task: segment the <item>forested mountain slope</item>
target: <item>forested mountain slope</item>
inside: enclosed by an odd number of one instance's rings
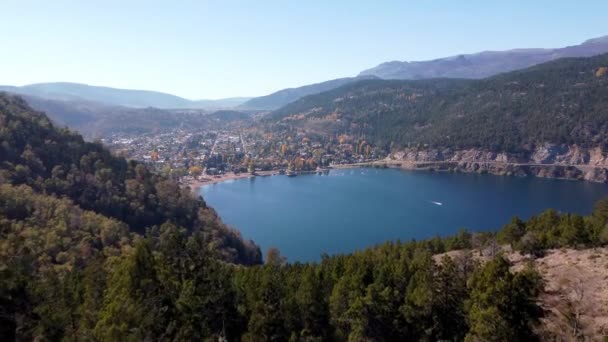
[[[143,165],[114,156],[99,144],[85,142],[82,137],[67,130],[56,128],[45,115],[34,111],[19,97],[0,94],[0,182],[14,185],[27,185],[36,192],[56,197],[65,197],[83,209],[123,222],[133,232],[143,233],[147,229],[168,222],[184,227],[191,231],[204,231],[218,239],[219,245],[225,245],[228,259],[237,262],[254,263],[260,260],[258,248],[241,240],[238,234],[228,229],[221,223],[212,209],[199,199],[195,199],[186,189],[182,189],[174,182],[151,172]]]
[[[341,78],[294,88],[283,89],[271,94],[250,99],[239,106],[239,108],[246,109],[269,110],[274,110],[308,95],[320,93],[326,91],[354,82],[366,79],[376,79],[376,76],[362,76],[358,77]]]
[[[329,134],[350,134],[361,137],[388,149],[392,146],[448,147],[454,149],[476,148],[504,152],[528,152],[534,145],[548,143],[578,145],[588,147],[605,146],[608,139],[608,54],[587,58],[567,58],[481,80],[432,79],[415,81],[377,80],[361,81],[319,94],[308,96],[275,111],[267,117],[266,122],[273,129],[289,127],[324,131]]]

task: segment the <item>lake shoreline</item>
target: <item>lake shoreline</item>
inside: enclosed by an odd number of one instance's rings
[[[440,172],[451,172],[485,174],[489,174],[500,176],[535,177],[542,178],[591,182],[605,184],[608,182],[607,176],[608,172],[607,168],[584,165],[554,164],[517,163],[495,162],[481,162],[473,161],[469,162],[449,161],[432,161],[418,162],[394,160],[387,160],[379,163],[386,163],[387,167],[392,167],[410,170],[420,170]]]
[[[586,177],[591,170],[602,175],[608,170],[604,168],[582,165],[515,163],[487,162],[428,161],[420,162],[415,162],[404,160],[382,159],[374,161],[348,164],[333,165],[330,169],[303,171],[298,171],[298,174],[310,174],[329,171],[333,169],[372,168],[392,168],[415,171],[446,172],[488,174],[499,176],[532,177],[576,181],[584,181],[605,184],[607,180],[603,177]],[[237,174],[229,173],[218,177],[214,176],[203,180],[197,180],[184,185],[191,187],[193,193],[198,194],[202,186],[233,180],[255,177],[264,177],[281,175],[277,169],[269,171],[260,171],[255,174],[245,173]]]
[[[257,177],[265,177],[281,175],[280,171],[276,170],[269,171],[259,171],[254,174],[248,173],[241,173],[239,174],[229,173],[215,177],[215,176],[202,180],[198,180],[192,181],[183,185],[190,187],[193,193],[198,194],[200,188],[204,186],[223,182],[233,180],[243,179]],[[311,171],[298,171],[298,174],[310,174],[322,172],[327,172],[332,169],[324,169],[320,171],[315,170]],[[361,167],[353,164],[350,168]],[[348,168],[346,167],[339,167],[342,168]]]

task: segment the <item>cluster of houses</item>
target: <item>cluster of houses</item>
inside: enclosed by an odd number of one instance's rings
[[[135,137],[118,136],[106,138],[103,142],[116,152],[128,158],[141,161],[159,170],[194,179],[219,175],[230,172],[234,173],[264,171],[303,171],[329,167],[333,165],[359,163],[370,161],[380,157],[378,150],[364,140],[344,135],[334,137],[308,136],[302,133],[269,134],[256,131],[232,131],[176,129],[172,131],[155,134],[146,134]]]

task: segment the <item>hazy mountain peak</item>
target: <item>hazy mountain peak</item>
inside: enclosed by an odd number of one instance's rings
[[[599,37],[590,39],[589,39],[583,42],[581,45],[600,44],[608,44],[608,35],[607,35]]]
[[[166,108],[216,108],[235,107],[250,98],[235,98],[215,100],[200,100],[194,101],[170,94],[156,91],[144,90],[124,89],[69,82],[49,82],[47,83],[37,83],[19,87],[11,86],[0,86],[0,90],[23,95],[35,96],[49,100],[74,101],[87,101],[96,102],[107,105],[141,108],[147,107]]]
[[[538,48],[523,48],[501,51],[486,51],[470,54],[462,54],[425,61],[393,61],[382,63],[373,68],[362,71],[359,76],[373,75],[386,79],[418,79],[446,77],[451,78],[469,78],[474,79],[488,77],[500,73],[521,69],[559,58],[568,57],[588,57],[608,52],[608,35],[588,40],[578,45],[552,49]]]

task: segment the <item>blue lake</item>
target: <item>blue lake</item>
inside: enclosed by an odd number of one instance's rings
[[[245,238],[252,239],[265,251],[270,247],[276,247],[291,261],[317,261],[322,253],[332,254],[349,252],[389,240],[408,240],[450,235],[465,227],[474,231],[497,230],[509,221],[512,216],[527,218],[549,208],[583,214],[589,214],[595,201],[608,195],[608,185],[588,182],[533,178],[502,177],[502,176],[379,169],[335,169],[324,175],[309,174],[292,177],[280,176],[260,177],[230,181],[204,186],[200,191],[207,203],[216,209],[225,223],[240,230]]]

